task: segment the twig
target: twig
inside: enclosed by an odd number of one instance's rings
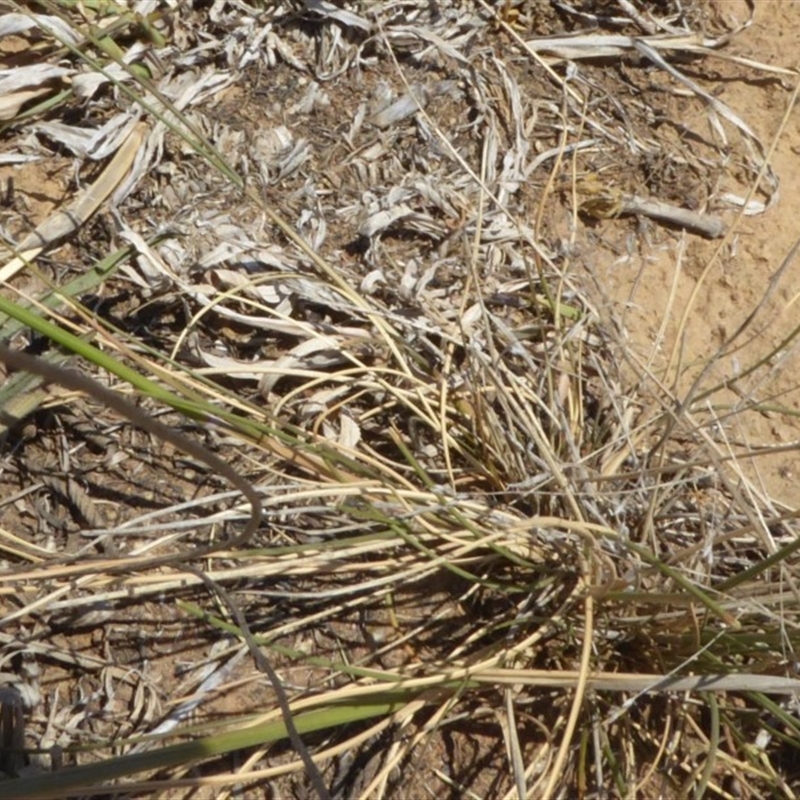
[[[685,229],[711,239],[720,238],[725,234],[727,227],[722,219],[716,216],[700,214],[687,209],[675,206],[659,201],[646,199],[633,195],[623,197],[618,215],[641,215]]]

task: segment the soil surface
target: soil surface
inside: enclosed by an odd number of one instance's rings
[[[684,397],[699,369],[718,355],[718,362],[704,383],[734,381],[734,391],[722,391],[710,400],[741,410],[746,399],[756,397],[768,407],[783,406],[783,410],[752,410],[737,414],[727,436],[736,451],[792,445],[800,440],[797,344],[773,354],[775,348],[800,320],[800,257],[794,257],[747,331],[732,343],[731,337],[763,300],[772,279],[800,237],[797,221],[800,210],[800,187],[795,178],[800,162],[800,111],[796,106],[784,122],[792,94],[789,80],[764,76],[755,81],[738,65],[719,60],[714,66],[720,72],[717,96],[742,116],[768,148],[775,142],[772,164],[780,182],[779,196],[765,214],[739,219],[733,236],[722,245],[691,236],[679,243],[659,231],[643,231],[651,247],[639,241],[631,253],[619,231],[621,221],[604,222],[595,232],[597,246],[587,250],[582,262],[596,279],[600,306],[620,320],[636,353],[658,374],[663,370],[668,383],[676,383],[678,397]],[[800,65],[799,1],[757,3],[753,25],[737,37],[725,54],[733,53],[775,66],[796,68]],[[776,500],[796,507],[800,455],[791,448],[753,459],[748,473]],[[686,373],[675,381],[675,368],[666,373],[681,322],[686,315],[677,364]],[[744,19],[745,2],[725,1],[716,6],[727,15]],[[769,362],[754,375],[735,381],[748,367],[769,356]],[[703,272],[713,258],[709,272]]]
[[[775,453],[776,446],[800,444],[800,356],[795,345],[775,350],[800,320],[800,256],[773,282],[773,278],[800,235],[800,185],[793,179],[800,157],[799,111],[793,109],[781,132],[791,95],[788,80],[721,58],[712,64],[718,75],[717,97],[739,114],[768,148],[778,136],[771,163],[782,184],[765,214],[741,217],[730,237],[712,242],[638,219],[618,218],[578,222],[569,250],[569,274],[589,287],[600,315],[626,332],[633,354],[681,397],[720,384],[706,402],[731,409],[731,426],[713,435],[740,458],[759,447],[772,451],[748,461],[748,473],[769,497],[796,506],[800,454],[790,448]],[[34,482],[38,488],[31,506],[21,499],[5,511],[3,526],[35,545],[70,552],[87,545],[80,535],[82,528],[113,524],[188,496],[211,494],[224,488],[161,446],[128,431],[120,442],[113,420],[79,404],[77,417],[42,413],[10,442],[10,449],[28,447],[29,474],[2,478],[0,489],[7,497]],[[130,730],[105,723],[131,705],[149,725],[164,719],[177,705],[176,675],[187,696],[201,683],[200,669],[216,645],[202,624],[192,627],[172,608],[150,601],[130,603],[142,639],[136,646],[116,632],[129,629],[126,606],[103,620],[64,618],[53,623],[61,647],[76,658],[66,666],[48,663],[37,680],[42,696],[56,698],[55,687],[68,682],[82,656],[97,713],[91,720],[99,736],[125,736]],[[459,779],[450,796],[498,797],[513,790],[495,720],[479,717],[466,724],[462,718],[435,731],[399,784],[388,787],[398,797],[444,796],[439,773]],[[389,621],[384,603],[364,607],[313,640],[295,643],[332,656],[343,645],[352,659],[365,657],[383,641],[412,630],[439,613],[455,642],[463,617],[481,612],[462,603],[457,593],[431,587],[427,604],[400,603],[408,618]],[[363,175],[363,185],[342,185],[346,155],[370,143],[342,144],[346,131],[336,128],[342,108],[350,109],[376,91],[380,76],[368,75],[355,89],[327,89],[329,97],[302,132],[315,152],[327,152],[321,193],[357,196],[368,189],[373,173]],[[293,126],[287,105],[303,88],[295,71],[285,64],[270,72],[270,85],[233,86],[215,110],[220,124],[253,140],[260,129],[276,129],[276,117]],[[800,67],[800,0],[758,2],[753,23],[723,52],[782,67]],[[16,184],[20,213],[33,226],[58,206],[70,179],[66,158],[46,171],[32,166]],[[223,715],[270,702],[270,694],[246,657],[233,663],[203,713]],[[96,450],[85,444],[68,456],[93,504],[81,508],[83,494],[59,485],[37,483],[45,473],[62,470],[66,453],[53,447],[59,436],[69,437],[88,418],[98,427]],[[379,741],[353,762],[344,757],[330,765],[326,777],[348,797],[370,782],[382,755]],[[356,246],[359,219],[340,218],[324,242],[347,265],[370,266]],[[445,94],[433,103],[440,123],[452,122],[454,145],[476,163],[481,149],[459,119],[461,109]],[[223,341],[228,352],[246,359],[254,350],[254,335],[233,324],[199,332],[203,348]],[[53,744],[80,702],[73,698],[42,702],[29,725],[53,733]],[[702,205],[706,187],[693,184],[690,175],[661,175],[656,183],[664,200]],[[304,207],[304,176],[297,174],[282,182],[270,199],[296,217]],[[179,328],[186,320],[178,298],[150,317],[141,311],[141,328],[156,336],[158,325]],[[168,218],[173,210],[156,174],[148,191],[159,201],[143,207],[141,215]],[[391,264],[409,261],[419,243],[401,235],[384,243]],[[567,229],[574,221],[568,202],[548,210],[544,220],[551,233]],[[746,19],[748,5],[742,0],[721,0],[708,4],[724,17]],[[541,741],[546,702],[522,725],[529,742]],[[313,686],[319,675],[286,667],[285,680],[295,686]],[[438,642],[416,637],[413,658],[436,658]],[[410,272],[397,269],[382,292],[401,292]],[[286,782],[273,796],[307,796],[308,785]],[[253,210],[229,208],[223,188],[214,203],[245,220]],[[141,670],[137,683],[120,667],[110,666],[94,653]],[[615,175],[616,183],[636,191],[640,173]],[[409,652],[399,648],[379,664],[392,669]],[[396,154],[413,164],[414,146],[400,142]],[[528,189],[531,215],[536,214],[538,188]],[[668,101],[676,118],[684,111],[681,97]],[[758,307],[758,312],[740,338],[730,339]],[[110,430],[122,455],[116,459],[107,444]],[[295,757],[287,750],[272,754],[274,764]],[[735,216],[730,210],[710,209],[732,224]],[[458,220],[446,219],[442,226],[458,234]],[[123,295],[114,312],[122,316],[129,302]],[[405,73],[409,82],[426,79],[409,68]],[[226,665],[233,650],[213,656]],[[541,86],[520,84],[534,96]],[[449,277],[440,272],[435,279],[445,286]],[[201,254],[206,244],[198,239],[193,245]],[[708,362],[699,387],[693,383]]]

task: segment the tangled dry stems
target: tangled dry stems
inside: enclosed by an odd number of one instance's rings
[[[189,12],[175,16],[170,40],[142,51],[164,72],[134,90],[160,118],[122,101],[132,75],[109,64],[120,84],[109,85],[72,53],[72,84],[92,100],[107,134],[125,132],[136,141],[114,179],[92,187],[115,211],[113,242],[130,242],[137,256],[120,268],[121,279],[141,293],[124,308],[130,320],[152,320],[153,331],[99,329],[104,346],[253,417],[267,432],[244,443],[221,422],[196,432],[237,462],[263,495],[265,524],[246,552],[219,552],[203,568],[234,595],[294,694],[294,710],[352,702],[394,681],[416,694],[391,713],[356,730],[342,726],[311,742],[331,787],[346,794],[387,795],[434,780],[489,796],[556,796],[559,792],[729,790],[731,777],[755,790],[784,786],[779,763],[798,736],[796,719],[770,696],[797,691],[786,662],[794,647],[794,516],[753,490],[740,466],[741,451],[723,438],[731,420],[707,402],[705,382],[688,398],[656,364],[639,364],[607,320],[601,324],[579,272],[578,222],[616,217],[643,181],[653,197],[715,216],[729,203],[769,205],[778,186],[763,147],[743,120],[683,74],[667,55],[711,59],[734,32],[699,37],[700,5],[655,21],[620,1],[608,37],[565,37],[587,14],[568,5],[523,7],[405,2],[402,7],[274,4],[247,17],[238,4],[204,20]],[[275,701],[248,666],[234,627],[209,605],[196,575],[181,570],[111,573],[133,556],[203,543],[242,516],[218,482],[191,463],[178,474],[183,487],[203,481],[209,490],[93,530],[86,551],[106,547],[103,561],[64,564],[48,547],[5,530],[3,664],[8,664],[5,727],[48,754],[33,765],[44,770],[62,747],[70,762],[92,762],[102,755],[76,746],[111,743],[128,754],[157,747],[161,737],[201,732],[187,723],[255,724],[220,701],[250,691],[273,720]],[[668,91],[642,104],[599,59],[626,59],[632,49],[643,62],[690,89],[712,132],[690,148],[681,125],[652,126],[675,115]],[[204,773],[127,785],[128,793],[277,780],[289,791],[304,791],[292,753],[274,747],[256,752],[234,776],[214,762]],[[449,774],[430,762],[432,741],[478,742],[481,770],[456,757]],[[24,241],[2,274],[5,281],[76,226]],[[37,128],[82,158],[104,159],[103,138],[70,140],[50,119]],[[100,418],[94,434],[116,437],[127,461],[142,442]],[[35,23],[56,58],[53,8]],[[25,475],[23,438],[5,459],[5,469]],[[246,202],[231,168],[259,191]],[[67,487],[63,492],[88,518],[92,508]],[[156,245],[143,238],[160,226],[173,235]],[[71,426],[86,413],[76,401],[64,413]],[[86,332],[74,303],[63,322]],[[731,149],[746,167],[734,177],[727,168]],[[4,766],[24,773],[17,753]],[[164,676],[179,684],[165,697]],[[51,695],[39,673],[61,688]]]

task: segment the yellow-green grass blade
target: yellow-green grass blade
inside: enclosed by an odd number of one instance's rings
[[[106,257],[82,274],[71,280],[62,287],[52,286],[50,290],[43,293],[36,301],[38,306],[53,310],[60,307],[71,299],[94,289],[100,285],[115,273],[120,265],[134,254],[134,249],[129,246],[120,249]],[[0,339],[7,339],[26,325],[21,320],[10,314],[7,319],[0,319]],[[15,303],[21,307],[28,307],[21,304]]]
[[[8,378],[0,388],[0,437],[4,436],[10,428],[36,409],[46,396],[46,392],[39,388],[44,381],[41,376],[20,373]],[[61,287],[53,286],[35,301],[39,307],[55,310],[79,295],[95,289],[116,272],[118,266],[133,254],[133,248],[129,246],[118,250],[100,261],[94,266]],[[19,319],[8,315],[5,319],[0,319],[0,340],[9,338],[26,325]],[[61,354],[47,353],[42,358],[60,365],[68,357]]]
[[[111,758],[94,764],[65,768],[53,773],[16,779],[0,784],[0,794],[20,800],[45,800],[64,797],[79,790],[101,787],[105,783],[146,771],[158,770],[199,761],[243,749],[280,741],[287,737],[286,727],[282,719],[161,748],[156,750]],[[372,718],[392,714],[419,695],[420,690],[398,690],[392,692],[376,691],[374,695],[359,698],[357,704],[333,705],[297,714],[293,719],[300,735],[331,729]]]
[[[239,430],[255,437],[266,432],[263,427],[237,415],[221,410],[211,404],[195,399],[190,400],[177,395],[105,353],[79,337],[52,323],[19,304],[0,297],[0,311],[24,325],[54,341],[71,352],[84,358],[129,383],[142,393],[159,400],[189,417],[206,422],[210,419],[222,418]]]

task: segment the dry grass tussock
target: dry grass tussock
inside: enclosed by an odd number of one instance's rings
[[[2,4],[3,58],[16,69],[0,77],[5,159],[27,199],[3,210],[2,339],[42,360],[15,364],[2,388],[0,718],[6,796],[208,797],[318,794],[343,797],[793,796],[800,728],[794,700],[797,520],[750,481],[729,430],[757,399],[724,406],[715,363],[766,323],[773,286],[711,361],[684,370],[678,358],[640,359],[614,324],[614,310],[593,308],[590,270],[597,220],[617,220],[620,231],[682,246],[692,236],[720,239],[705,265],[728,255],[738,213],[762,213],[778,190],[765,145],[703,76],[710,63],[767,74],[765,66],[735,59],[724,49],[738,31],[717,3],[563,2],[308,2],[256,4]],[[136,405],[222,456],[255,489],[256,532],[241,527],[251,510],[201,452],[181,453],[184,443],[59,371],[66,356],[42,318],[94,345],[97,351],[159,384],[138,387],[182,413],[163,417],[163,403],[141,397]],[[287,741],[281,686],[303,742]],[[741,367],[745,375],[770,369],[767,359]],[[134,395],[119,369],[112,389]],[[88,361],[71,356],[70,366],[92,374]]]

